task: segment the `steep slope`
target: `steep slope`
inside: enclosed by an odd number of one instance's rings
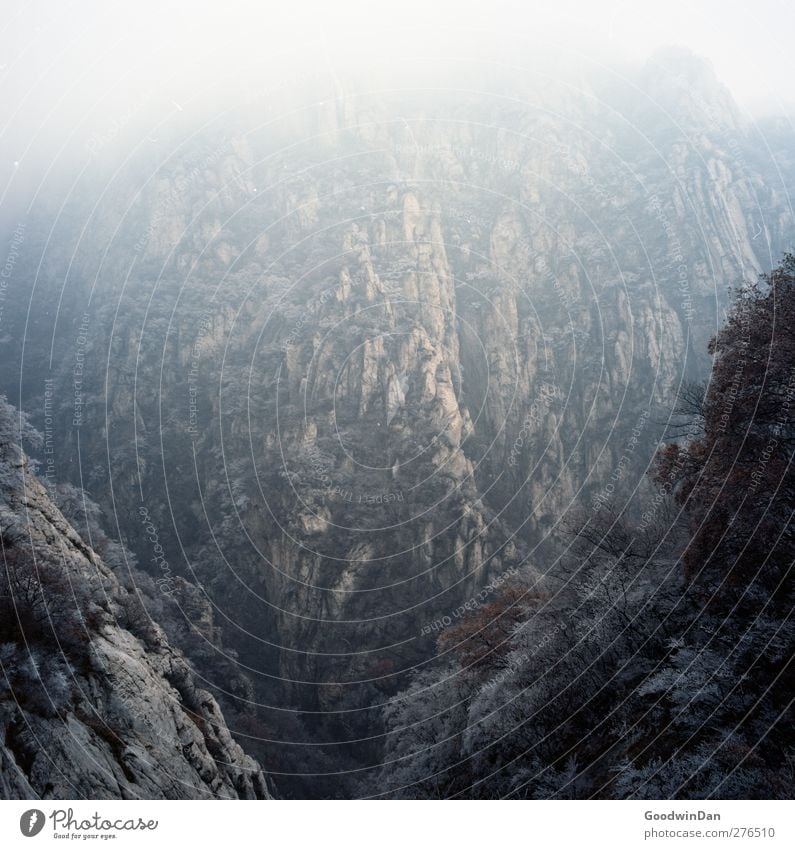
[[[234,743],[215,699],[198,685],[185,658],[168,643],[158,625],[147,621],[145,643],[119,623],[125,618],[131,601],[112,573],[66,521],[30,468],[22,450],[10,440],[12,429],[5,420],[0,438],[0,512],[4,573],[0,582],[0,665],[0,797],[5,798],[182,798],[270,798],[265,778],[259,766]],[[14,415],[0,398],[2,417]]]
[[[138,511],[150,514],[170,568],[204,589],[258,694],[262,738],[282,738],[286,771],[323,771],[307,764],[306,739],[329,744],[332,760],[348,740],[371,740],[360,756],[368,765],[378,759],[379,706],[430,654],[441,623],[493,594],[493,586],[523,569],[531,581],[558,555],[557,526],[570,508],[640,486],[682,380],[706,375],[705,343],[717,326],[728,286],[767,267],[791,241],[793,171],[770,154],[704,62],[676,51],[661,53],[630,80],[595,74],[586,86],[555,85],[544,75],[467,73],[434,92],[425,84],[404,90],[319,77],[202,126],[177,126],[169,143],[140,145],[117,173],[90,169],[64,212],[30,221],[17,269],[36,284],[6,307],[5,321],[29,328],[25,343],[7,352],[19,369],[27,408],[42,409],[42,381],[53,380],[52,402],[63,423],[52,428],[54,474],[84,485],[116,517],[118,535],[158,572]],[[285,735],[278,724],[295,711],[304,725]],[[421,62],[411,72],[425,83]]]
[[[700,411],[701,436],[666,445],[658,454],[655,481],[672,492],[667,503],[657,496],[638,505],[641,522],[617,513],[580,526],[570,560],[551,583],[558,591],[539,597],[506,595],[490,610],[469,614],[453,638],[444,636],[437,668],[425,669],[385,710],[390,734],[380,775],[361,784],[363,795],[417,798],[482,798],[789,799],[792,795],[792,665],[795,647],[792,517],[795,510],[795,372],[795,256],[789,255],[755,287],[738,291],[728,318],[710,347],[715,357],[709,388]]]

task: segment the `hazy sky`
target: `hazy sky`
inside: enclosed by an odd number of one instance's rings
[[[729,1],[657,0],[542,0],[403,0],[386,3],[375,0],[217,0],[137,0],[123,3],[116,0],[2,0],[0,75],[0,204],[10,196],[2,187],[36,185],[49,162],[64,161],[63,150],[107,146],[121,133],[157,136],[157,128],[184,108],[215,108],[240,96],[246,85],[260,93],[271,77],[298,75],[348,64],[366,72],[372,63],[389,66],[398,78],[411,62],[410,54],[442,57],[480,53],[495,62],[510,54],[517,65],[544,52],[567,60],[576,55],[610,64],[645,60],[658,46],[683,45],[712,61],[717,73],[749,114],[787,111],[795,102],[791,87],[795,76],[795,8],[784,0]]]
[[[211,70],[224,62],[230,71],[237,63],[266,63],[290,53],[301,54],[301,62],[312,62],[312,46],[319,37],[341,55],[380,45],[388,50],[400,42],[424,41],[431,49],[450,50],[461,30],[480,31],[485,44],[493,31],[535,45],[566,46],[588,53],[645,58],[659,45],[682,44],[709,58],[742,105],[756,110],[794,101],[791,92],[795,71],[795,8],[784,0],[707,0],[542,0],[470,2],[466,0],[403,0],[396,2],[337,0],[231,0],[180,2],[169,0],[103,0],[39,0],[35,2],[3,0],[3,58],[0,62],[0,86],[4,77],[44,98],[49,84],[53,96],[66,81],[79,89],[130,85],[139,80],[159,79],[166,86],[175,75]]]
[[[644,58],[657,47],[667,44],[681,44],[706,57],[712,62],[720,79],[729,87],[741,106],[754,111],[767,110],[777,111],[783,105],[791,106],[795,100],[792,83],[795,78],[795,59],[791,47],[795,31],[795,6],[782,0],[756,0],[749,2],[710,0],[706,2],[673,0],[631,0],[590,4],[570,3],[565,1],[558,5],[568,10],[589,9],[583,15],[590,19],[594,31],[608,44],[615,43],[620,50],[635,58]]]

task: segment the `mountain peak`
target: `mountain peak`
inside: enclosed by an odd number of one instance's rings
[[[641,74],[641,84],[648,97],[677,124],[686,129],[695,125],[710,130],[736,130],[743,124],[739,110],[728,88],[720,81],[711,62],[684,46],[673,45],[660,48],[653,53],[646,63]]]

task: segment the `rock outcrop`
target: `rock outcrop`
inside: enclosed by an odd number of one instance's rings
[[[6,441],[0,448],[0,521],[7,581],[0,582],[0,602],[3,608],[0,695],[0,798],[202,799],[207,798],[263,799],[271,797],[261,767],[233,740],[214,697],[198,685],[186,658],[169,644],[157,623],[145,622],[145,641],[121,625],[133,601],[110,570],[65,519],[32,471],[19,447]]]
[[[21,384],[28,409],[40,409],[42,380],[53,379],[55,404],[67,425],[54,431],[55,476],[82,482],[100,502],[117,510],[121,537],[147,564],[152,549],[134,515],[144,499],[174,570],[206,591],[258,694],[267,732],[293,710],[307,720],[294,736],[296,760],[306,758],[305,739],[331,745],[377,737],[369,716],[433,650],[435,629],[496,580],[521,570],[533,580],[556,555],[559,521],[573,508],[600,502],[607,492],[649,485],[644,476],[681,383],[707,374],[706,343],[718,324],[727,289],[771,266],[791,241],[795,225],[788,199],[795,177],[790,160],[760,156],[759,128],[747,124],[704,63],[674,51],[661,54],[630,82],[594,75],[587,88],[556,87],[547,80],[489,79],[463,93],[457,80],[447,94],[318,83],[303,108],[290,110],[203,129],[162,162],[134,158],[107,185],[82,185],[83,202],[62,215],[30,261],[37,287],[29,316],[24,302],[19,315],[47,345],[26,343]]]

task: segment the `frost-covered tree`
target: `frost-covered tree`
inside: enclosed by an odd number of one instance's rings
[[[710,347],[716,362],[707,388],[693,386],[680,413],[698,417],[697,437],[662,449],[655,473],[658,481],[675,483],[673,500],[621,512],[608,505],[578,522],[568,546],[572,558],[546,575],[543,595],[519,586],[441,635],[438,666],[423,671],[383,712],[388,734],[379,784],[394,795],[422,797],[645,798],[786,798],[791,792],[794,758],[791,709],[795,631],[792,620],[795,408],[795,257],[790,256],[760,284],[740,290],[727,322]]]

